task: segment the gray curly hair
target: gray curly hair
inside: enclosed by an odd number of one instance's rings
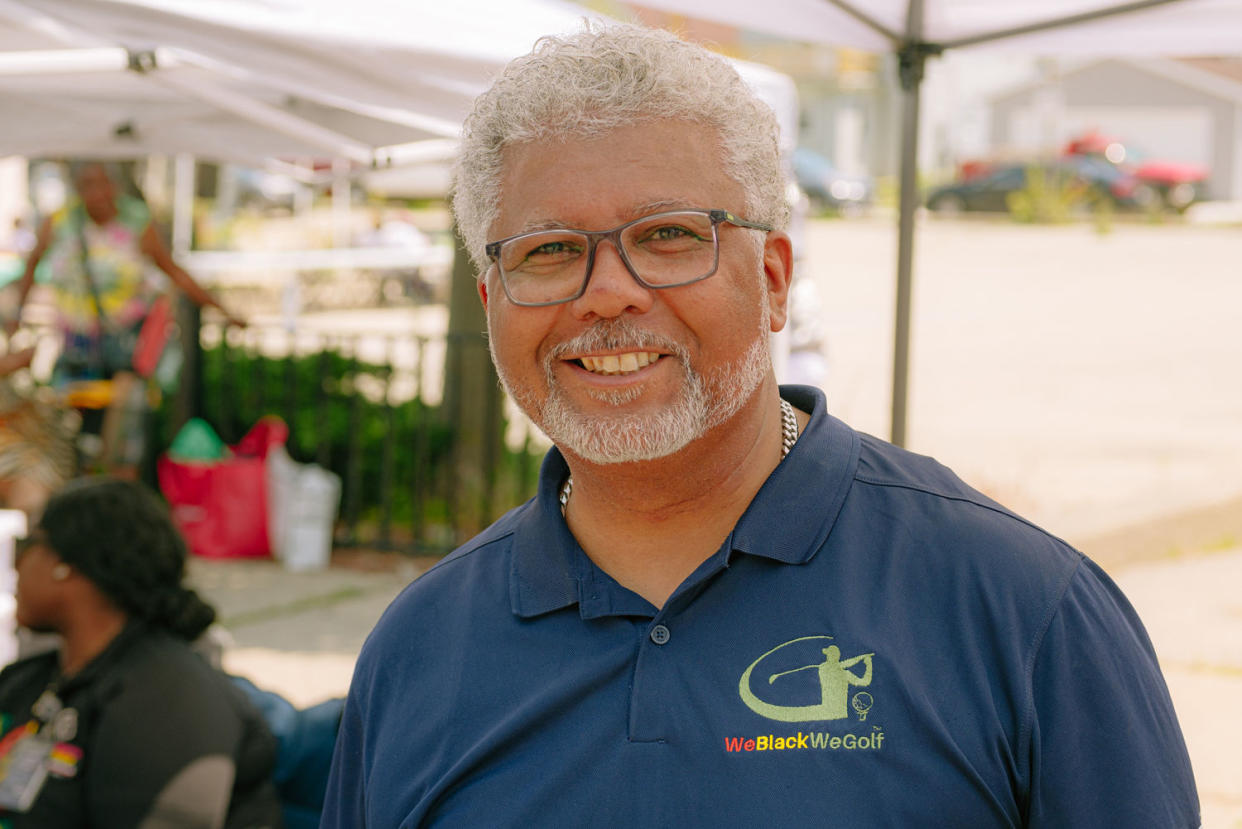
[[[664,31],[625,24],[589,24],[579,33],[541,38],[532,52],[511,62],[488,91],[479,96],[465,122],[461,147],[454,171],[453,208],[457,224],[479,275],[486,271],[485,236],[498,214],[501,195],[502,153],[508,146],[573,135],[588,137],[646,120],[681,119],[710,126],[720,133],[724,171],[744,188],[747,218],[783,229],[789,218],[778,147],[779,127],[771,108],[759,100],[725,59]]]

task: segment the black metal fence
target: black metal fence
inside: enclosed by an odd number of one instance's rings
[[[444,337],[373,333],[344,335],[253,326],[240,331],[205,325],[200,332],[201,354],[189,353],[181,381],[195,385],[178,410],[177,399],[169,396],[154,418],[154,448],[165,450],[186,416],[198,416],[210,424],[227,444],[236,443],[262,416],[278,415],[290,426],[287,450],[295,461],[317,464],[341,477],[342,495],[334,542],[339,546],[358,546],[432,554],[445,552],[533,493],[541,449],[532,446],[532,432],[522,418],[505,415],[497,387],[494,399],[481,402],[495,413],[484,421],[488,435],[467,435],[462,432],[463,407],[481,405],[458,395],[446,401],[443,393],[446,358],[455,352]],[[462,445],[467,438],[485,449],[469,461],[479,474],[463,475]],[[457,349],[487,349],[482,336],[472,337],[454,343]]]

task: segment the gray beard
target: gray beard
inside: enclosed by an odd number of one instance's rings
[[[557,446],[597,464],[611,464],[658,459],[673,454],[736,414],[759,386],[771,365],[764,313],[764,327],[741,359],[706,376],[693,371],[687,351],[677,343],[654,336],[623,319],[604,320],[574,339],[558,346],[547,356],[544,365],[549,394],[541,409],[527,390],[516,389],[495,360],[503,385],[517,404]],[[573,408],[553,375],[552,368],[565,354],[619,349],[639,351],[661,351],[679,362],[684,376],[680,399],[655,413],[586,415]],[[597,400],[618,407],[633,401],[642,393],[637,387],[617,391],[592,393]]]

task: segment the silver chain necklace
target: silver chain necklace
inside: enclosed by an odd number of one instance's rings
[[[780,461],[784,460],[796,442],[799,436],[797,423],[793,408],[787,401],[782,398],[780,404],[782,427],[782,443]],[[573,487],[573,479],[571,474],[566,479],[559,493],[559,502],[562,513],[564,515]]]

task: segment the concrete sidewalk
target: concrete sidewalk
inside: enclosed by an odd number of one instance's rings
[[[329,569],[309,572],[290,572],[271,559],[190,559],[189,581],[217,610],[219,624],[227,630],[230,641],[224,655],[225,670],[248,677],[260,686],[280,693],[301,707],[346,693],[357,654],[379,616],[396,595],[431,563],[392,554],[353,554],[338,550]]]
[[[1239,829],[1242,825],[1242,736],[1242,604],[1242,545],[1193,555],[1117,567],[1111,573],[1143,618],[1164,670],[1194,766],[1205,829]]]

